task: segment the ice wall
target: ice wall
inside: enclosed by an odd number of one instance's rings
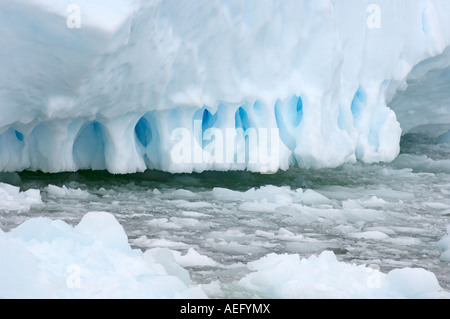
[[[434,133],[433,127],[438,128],[439,125],[448,130],[450,126],[450,49],[448,47],[442,54],[426,60],[418,64],[407,77],[406,81],[405,90],[399,90],[388,104],[395,112],[405,134],[411,131],[422,131]],[[439,129],[436,134],[442,133]]]
[[[425,63],[426,72],[443,69],[448,60],[443,52],[450,43],[450,3],[446,0],[401,0],[397,1],[323,0],[252,1],[248,0],[142,1],[137,9],[135,2],[116,1],[80,2],[80,29],[67,27],[69,0],[57,4],[46,0],[3,1],[0,5],[0,22],[9,28],[0,29],[4,45],[0,51],[0,70],[5,76],[0,79],[0,171],[11,171],[27,169],[52,172],[85,169],[106,169],[114,173],[130,173],[150,168],[179,172],[246,169],[259,172],[271,172],[294,165],[305,167],[332,167],[359,160],[366,162],[391,161],[398,155],[401,129],[395,113],[385,105],[410,83],[408,76],[416,65],[440,55],[440,63]],[[403,114],[408,98],[393,107]],[[433,102],[425,108],[436,108]]]

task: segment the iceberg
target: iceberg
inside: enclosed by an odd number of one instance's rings
[[[286,0],[281,2],[266,0],[209,0],[95,1],[78,1],[77,6],[68,0],[4,0],[0,5],[0,36],[3,40],[0,58],[0,135],[0,171],[40,170],[46,172],[74,171],[83,169],[104,170],[120,174],[155,169],[173,172],[201,172],[207,170],[246,170],[269,173],[295,166],[307,168],[335,167],[344,163],[392,161],[399,155],[401,134],[417,126],[450,123],[448,87],[450,31],[450,3],[446,0],[411,0],[388,1]],[[432,93],[417,97],[417,88]]]

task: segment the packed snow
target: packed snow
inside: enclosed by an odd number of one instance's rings
[[[130,1],[81,1],[74,7],[71,1],[31,0],[5,0],[0,5],[2,49],[0,53],[0,72],[9,76],[0,79],[0,171],[37,170],[48,172],[75,171],[81,169],[107,170],[114,173],[141,172],[148,168],[174,172],[199,172],[207,170],[246,170],[268,173],[294,166],[309,168],[336,167],[344,163],[391,161],[399,155],[400,134],[420,125],[449,123],[448,83],[450,32],[450,3],[446,0],[359,1],[303,0],[269,1],[174,0]],[[416,98],[419,89],[426,98]]]

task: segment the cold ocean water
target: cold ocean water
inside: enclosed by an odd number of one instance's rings
[[[0,228],[6,233],[31,218],[42,216],[76,225],[86,213],[96,211],[111,212],[124,228],[132,247],[144,251],[155,248],[167,248],[179,256],[189,256],[193,258],[179,258],[181,266],[189,271],[193,286],[201,286],[209,298],[249,298],[268,295],[239,285],[239,281],[251,272],[246,265],[270,254],[297,254],[304,259],[331,250],[340,262],[371,265],[385,273],[398,268],[423,268],[435,274],[442,288],[450,291],[450,264],[443,256],[445,248],[438,244],[446,235],[450,219],[450,144],[440,143],[435,136],[420,132],[407,134],[402,139],[400,156],[393,162],[368,165],[360,163],[346,165],[333,169],[304,169],[294,168],[271,175],[265,175],[246,172],[207,172],[199,174],[172,174],[155,171],[125,175],[114,175],[101,171],[81,171],[73,173],[48,174],[32,172],[1,173],[0,180],[20,187],[21,191],[39,188],[43,204],[31,205],[29,210],[8,211],[0,208]]]

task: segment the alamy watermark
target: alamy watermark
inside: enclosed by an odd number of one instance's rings
[[[250,127],[245,130],[241,128],[227,128],[223,129],[215,128],[209,128],[203,131],[202,126],[202,121],[198,120],[194,122],[193,132],[187,128],[177,128],[172,131],[171,139],[174,144],[171,150],[171,158],[173,163],[178,164],[200,164],[204,163],[211,164],[257,164],[263,167],[278,167],[279,161],[279,146],[280,140],[278,128],[256,128]]]
[[[368,15],[366,22],[368,29],[381,29],[381,9],[380,5],[376,4],[371,4],[367,7],[366,11]],[[67,16],[66,24],[69,29],[81,29],[81,9],[80,5],[76,4],[70,4],[67,8],[68,18]]]
[[[80,29],[81,27],[81,8],[79,5],[75,4],[70,4],[67,8],[67,13],[69,14],[67,18],[66,23],[67,28],[72,29]]]
[[[380,29],[381,27],[381,8],[379,5],[375,4],[370,4],[367,8],[366,13],[367,11],[368,16],[366,22],[368,28],[371,29]]]
[[[77,289],[81,288],[81,269],[80,265],[72,264],[67,267],[66,271],[68,274],[66,281],[66,284],[68,288],[73,289]]]
[[[366,283],[369,289],[380,289],[381,287],[381,274],[379,265],[375,264],[370,264],[366,269],[369,275],[367,278]]]

